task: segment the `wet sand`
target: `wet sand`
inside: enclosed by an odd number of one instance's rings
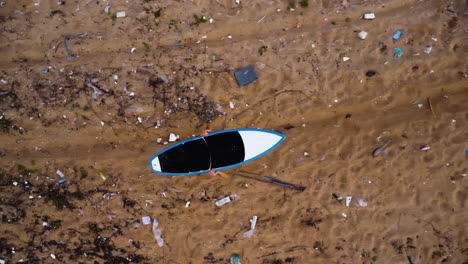
[[[0,9],[0,110],[1,115],[0,152],[0,210],[2,218],[0,229],[0,259],[9,263],[228,263],[232,253],[241,254],[242,263],[468,263],[467,219],[468,127],[468,89],[466,60],[467,10],[464,1],[308,1],[308,7],[297,6],[288,12],[288,1],[159,1],[66,1],[63,6],[54,1],[30,1],[7,1]],[[172,177],[152,173],[147,162],[155,154],[174,143],[167,143],[170,132],[180,136],[179,141],[198,135],[207,127],[215,131],[243,127],[276,130],[286,135],[285,141],[270,153],[243,166],[228,170],[229,179],[207,175]],[[241,170],[304,186],[307,190],[300,192],[236,176]],[[247,86],[238,86],[233,71],[253,64],[260,79]],[[165,245],[159,248],[150,225],[142,225],[143,215],[158,219]],[[232,194],[238,194],[241,199],[216,208],[215,201]],[[259,216],[255,232],[251,238],[243,238],[254,215]],[[375,157],[371,154],[388,139],[393,142]],[[70,61],[62,43],[66,35],[69,51],[77,57]],[[404,51],[399,60],[393,56],[395,47]],[[363,14],[373,12],[376,17],[372,20],[362,19]],[[391,39],[398,28],[404,32],[398,40]],[[127,12],[124,18],[114,17],[119,10]],[[369,32],[365,39],[357,38],[360,31]],[[66,181],[61,183],[57,170],[64,174]],[[353,197],[348,208],[345,202],[347,195]],[[107,2],[111,5],[109,15],[104,12]]]

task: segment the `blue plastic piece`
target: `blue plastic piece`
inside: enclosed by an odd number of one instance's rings
[[[402,30],[397,30],[395,34],[393,36],[394,41],[395,40],[399,39],[401,35],[403,32]]]
[[[394,57],[398,59],[402,57],[400,56],[404,53],[403,52],[400,48],[395,48],[394,51],[395,51],[394,53]]]
[[[465,148],[465,153],[468,154],[468,147]]]
[[[62,183],[66,181],[66,179],[61,179],[57,182]]]
[[[253,65],[249,65],[235,72],[235,76],[237,81],[240,86],[245,86],[253,82],[258,79],[258,77],[254,69]]]
[[[182,45],[182,43],[178,41],[174,43],[174,46],[179,47],[183,46]]]

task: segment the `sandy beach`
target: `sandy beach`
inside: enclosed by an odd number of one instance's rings
[[[40,0],[5,0],[0,7],[0,243],[0,263],[154,263],[181,264],[230,263],[231,254],[239,254],[243,264],[387,263],[396,264],[468,264],[467,194],[468,190],[468,95],[467,67],[468,7],[467,1],[417,0],[372,1],[184,0],[80,0],[62,1]],[[155,154],[177,142],[200,135],[205,129],[217,131],[238,128],[257,128],[278,131],[287,137],[279,146],[258,160],[225,171],[229,179],[208,174],[172,177],[151,172],[148,162]],[[302,192],[238,176],[247,172],[260,177],[265,176],[306,187]],[[252,64],[259,78],[248,86],[239,86],[233,72]],[[145,216],[158,220],[164,244],[159,247],[150,224],[142,223]],[[236,193],[241,199],[217,207],[215,201]],[[259,217],[252,237],[244,237],[254,216]],[[168,142],[171,133],[179,137],[176,142]],[[391,141],[384,149],[374,150]]]

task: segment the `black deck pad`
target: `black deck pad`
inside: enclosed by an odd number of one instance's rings
[[[211,168],[218,168],[231,165],[242,162],[244,161],[245,153],[244,145],[240,134],[236,130],[231,132],[221,133],[209,136],[205,138],[208,145],[210,156],[211,154]]]
[[[174,148],[170,149],[163,153],[158,156],[160,162],[162,172],[175,173],[183,173],[201,171],[210,169],[210,154],[208,150],[208,147],[204,139],[197,139],[178,146]]]

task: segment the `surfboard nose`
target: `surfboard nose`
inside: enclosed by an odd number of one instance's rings
[[[262,130],[250,130],[246,131],[238,131],[241,136],[244,144],[245,154],[244,160],[246,161],[258,156],[262,154],[267,152],[275,147],[283,141],[285,137],[281,134],[270,131]]]
[[[160,162],[158,157],[155,157],[151,162],[152,170],[157,172],[161,172],[161,167]]]

